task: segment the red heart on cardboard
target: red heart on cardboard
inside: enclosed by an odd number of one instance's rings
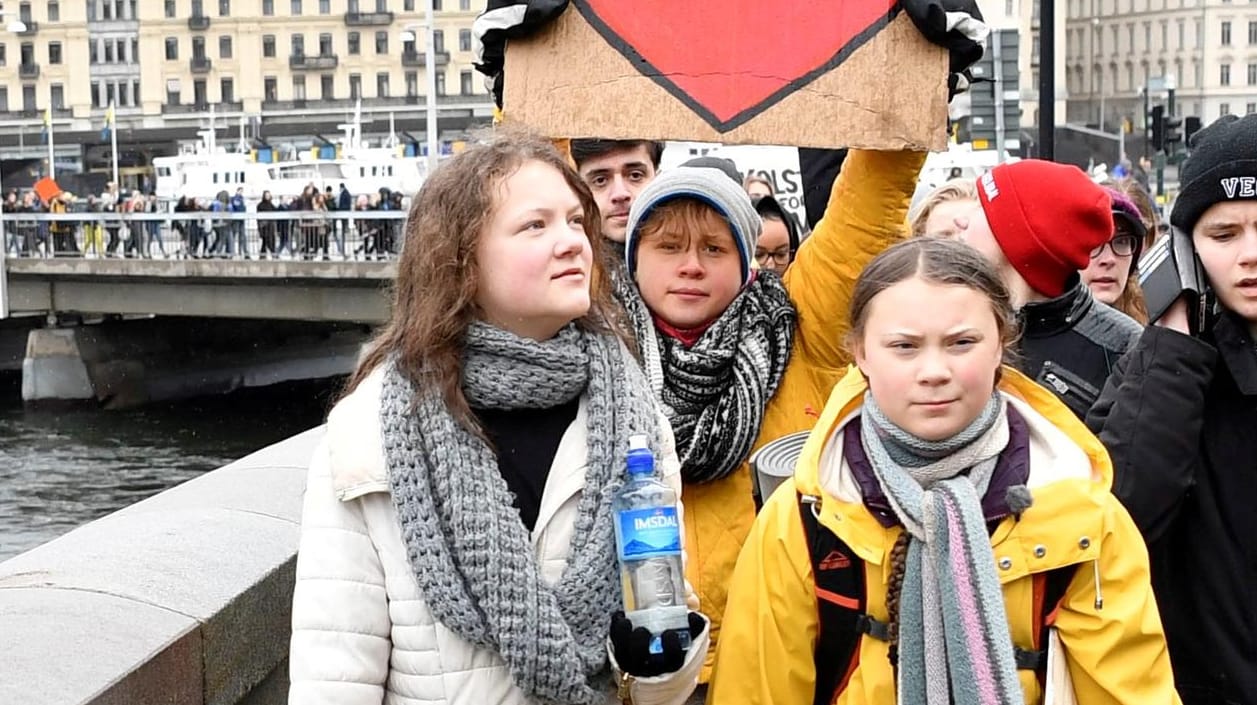
[[[573,0],[586,20],[644,75],[652,78],[721,132],[735,128],[833,68],[887,25],[899,9],[895,0]]]

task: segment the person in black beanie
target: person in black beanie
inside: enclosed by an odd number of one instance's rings
[[[1257,474],[1257,298],[1257,115],[1224,117],[1194,135],[1192,153],[1181,169],[1182,190],[1170,216],[1176,237],[1185,239],[1206,282],[1203,299],[1204,325],[1189,323],[1189,295],[1179,299],[1142,337],[1134,350],[1121,361],[1086,421],[1109,450],[1114,466],[1114,492],[1137,522],[1148,544],[1156,596],[1160,604],[1177,686],[1185,705],[1224,703],[1257,704],[1257,603],[1251,598],[1257,584],[1253,536],[1257,534]]]

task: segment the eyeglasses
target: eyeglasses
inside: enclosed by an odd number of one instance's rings
[[[1121,233],[1115,236],[1109,241],[1100,245],[1091,251],[1090,255],[1092,258],[1099,257],[1103,252],[1106,246],[1110,248],[1115,256],[1122,257],[1127,257],[1133,255],[1139,239],[1135,235]]]
[[[789,264],[790,251],[787,249],[768,252],[770,251],[756,251],[755,255],[755,259],[760,262],[761,266],[766,266],[770,261],[783,266]]]

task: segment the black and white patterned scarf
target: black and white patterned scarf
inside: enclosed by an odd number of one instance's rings
[[[765,409],[780,384],[791,353],[797,313],[779,276],[762,270],[697,341],[687,348],[683,343],[657,331],[652,314],[641,297],[636,285],[625,277],[615,278],[616,294],[632,322],[648,380],[674,430],[685,482],[706,483],[727,477],[747,459],[762,426]]]

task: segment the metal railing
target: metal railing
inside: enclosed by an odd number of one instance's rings
[[[346,26],[384,26],[392,23],[394,19],[394,13],[389,11],[377,12],[360,12],[353,11],[345,13],[345,19]]]
[[[209,16],[205,15],[194,15],[189,17],[188,22],[188,29],[198,31],[208,29],[211,21]]]
[[[289,58],[289,64],[291,69],[305,70],[314,70],[335,69],[338,64],[338,56],[334,54],[306,55],[302,54],[292,54]]]
[[[400,252],[407,211],[357,211],[289,211],[233,213],[211,211],[140,213],[73,212],[64,214],[5,212],[0,227],[7,258],[45,258],[238,259],[371,261],[394,259]]]

